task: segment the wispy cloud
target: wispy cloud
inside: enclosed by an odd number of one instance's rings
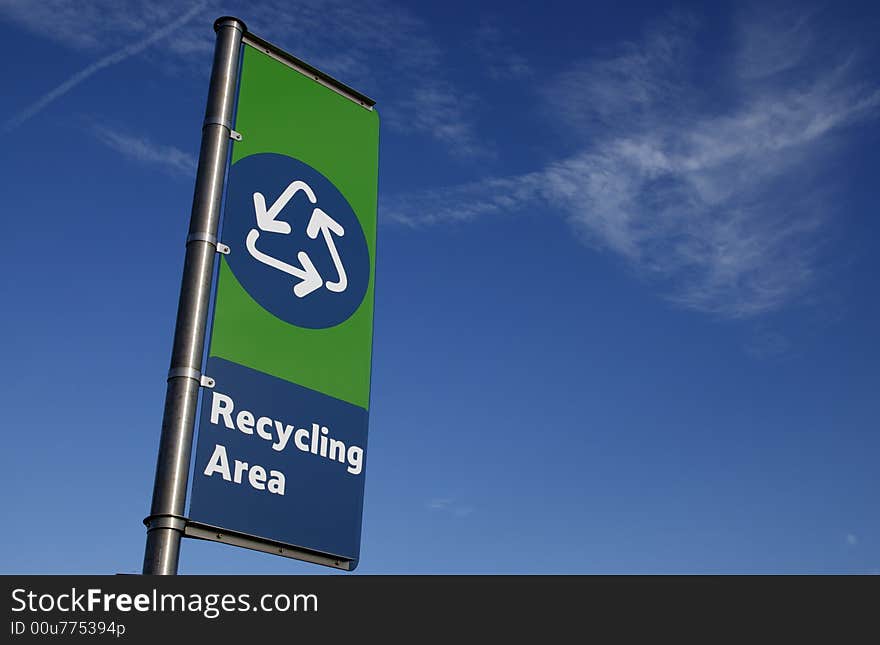
[[[728,57],[729,67],[718,71],[729,99],[721,108],[686,71],[696,68],[690,52],[696,21],[678,16],[639,43],[627,43],[613,56],[576,63],[552,81],[546,93],[553,114],[567,124],[569,137],[580,141],[580,150],[528,174],[487,179],[447,189],[396,197],[383,203],[382,213],[392,220],[414,226],[536,209],[560,213],[587,245],[621,256],[642,275],[658,279],[667,298],[685,307],[733,318],[750,317],[780,308],[805,290],[815,280],[821,244],[833,212],[823,190],[823,178],[830,167],[837,135],[844,128],[876,116],[880,105],[878,85],[858,80],[850,57],[799,69],[795,78],[766,82],[742,77],[742,46]],[[805,57],[777,54],[789,67]],[[740,35],[767,26],[740,26]]]
[[[204,8],[204,3],[198,3],[186,12],[164,26],[151,32],[148,36],[137,42],[127,45],[87,66],[38,99],[33,103],[6,121],[3,127],[4,131],[8,132],[14,129],[43,110],[50,104],[67,93],[93,75],[103,69],[119,63],[141,52],[162,39],[167,37],[189,21]]]
[[[850,533],[846,535],[845,541],[847,545],[851,547],[855,546],[859,543],[858,537],[854,534]]]
[[[432,35],[430,26],[406,7],[383,0],[304,0],[294,3],[281,0],[217,2],[201,3],[179,18],[179,2],[168,0],[131,0],[125,4],[108,0],[48,0],[40,3],[27,0],[0,0],[0,15],[44,37],[79,50],[98,51],[109,45],[120,48],[72,77],[7,122],[6,129],[13,129],[96,72],[145,50],[173,29],[176,35],[148,53],[167,74],[205,73],[215,38],[209,24],[217,15],[237,15],[247,23],[249,29],[362,91],[379,98],[384,126],[399,132],[424,135],[441,143],[459,157],[486,155],[487,146],[478,142],[469,108],[475,99],[457,87],[449,65],[444,64],[445,54]],[[182,23],[196,17],[193,29],[177,29]]]
[[[194,156],[173,146],[168,146],[154,143],[145,137],[138,136],[104,126],[95,126],[91,129],[99,141],[126,157],[141,163],[159,165],[172,174],[180,174],[189,177],[195,174],[197,162]]]
[[[477,29],[474,36],[474,48],[483,65],[485,72],[492,78],[498,80],[513,80],[518,81],[526,79],[533,75],[533,69],[528,60],[510,44],[511,37],[502,28],[488,20],[483,20]]]
[[[617,135],[630,132],[634,126],[644,129],[655,121],[664,120],[681,112],[682,108],[694,110],[689,104],[697,98],[698,93],[686,80],[686,71],[690,66],[693,49],[692,42],[697,26],[695,19],[687,15],[677,14],[668,18],[662,25],[646,33],[641,42],[625,42],[606,55],[575,61],[543,86],[542,93],[550,118],[564,125],[566,135],[584,141],[593,139],[597,132]]]
[[[465,517],[472,514],[475,509],[471,506],[458,503],[454,498],[434,498],[428,502],[427,506],[430,510],[452,514],[457,517]]]
[[[422,79],[407,95],[382,113],[392,118],[392,127],[403,133],[425,133],[444,144],[452,154],[462,157],[484,157],[493,155],[491,146],[477,137],[474,132],[474,124],[471,115],[474,101],[473,97],[457,92],[450,82]]]
[[[433,36],[429,25],[405,6],[382,0],[355,2],[348,0],[307,0],[294,4],[275,0],[258,4],[245,3],[233,9],[247,22],[248,28],[283,47],[289,45],[293,53],[366,93],[382,99],[379,105],[383,126],[399,133],[422,135],[437,141],[458,157],[485,156],[488,146],[479,143],[471,111],[476,99],[459,87],[445,62],[446,55]]]
[[[736,70],[742,77],[754,79],[769,77],[796,67],[815,49],[814,12],[808,8],[800,7],[779,7],[774,11],[766,11],[766,7],[762,5],[758,7],[747,6],[740,9],[742,15],[736,34],[739,44],[735,60]]]
[[[153,2],[146,0],[128,0],[123,3],[113,0],[44,0],[37,2],[30,0],[0,0],[0,14],[33,32],[67,46],[84,50],[100,49],[104,47],[118,48],[132,38],[141,39],[148,33],[173,20],[180,13],[172,11],[171,3]]]

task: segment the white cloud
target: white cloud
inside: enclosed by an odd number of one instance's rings
[[[182,69],[205,75],[215,37],[210,25],[218,15],[235,15],[244,20],[250,30],[369,95],[382,98],[379,106],[384,126],[403,132],[424,134],[443,144],[458,156],[485,155],[485,146],[477,144],[469,108],[473,101],[456,87],[441,50],[432,36],[430,26],[404,7],[381,0],[304,0],[294,3],[281,0],[267,0],[257,3],[241,1],[200,3],[186,14],[193,19],[190,28],[176,30],[173,38],[164,39],[163,46],[148,53],[168,74],[180,74]],[[49,0],[40,3],[27,0],[0,0],[0,15],[41,36],[79,50],[101,51],[113,46],[120,49],[98,60],[7,122],[7,129],[15,127],[94,73],[146,49],[181,20],[180,2],[168,0],[133,0],[123,3],[106,0]]]
[[[427,503],[427,508],[434,511],[449,513],[457,517],[466,517],[470,515],[474,512],[474,507],[458,503],[454,498],[434,498]]]
[[[503,80],[522,81],[532,76],[534,72],[528,60],[508,44],[510,37],[498,26],[485,19],[476,30],[474,37],[476,53],[483,63],[483,70],[492,78],[496,80]]]
[[[548,106],[550,118],[566,124],[566,136],[592,140],[598,126],[605,132],[628,132],[635,126],[643,126],[662,112],[666,117],[674,116],[691,97],[693,88],[687,87],[683,77],[692,48],[691,43],[696,24],[691,17],[676,14],[658,28],[646,34],[642,42],[624,42],[611,54],[573,62],[570,67],[557,74],[543,89],[543,97]]]
[[[846,535],[846,544],[849,546],[856,546],[858,543],[858,537],[854,534],[851,533]]]
[[[173,20],[153,30],[144,38],[138,41],[127,45],[103,57],[76,73],[5,122],[3,127],[4,131],[11,131],[40,112],[53,102],[66,94],[94,74],[103,69],[119,63],[143,51],[157,42],[169,36],[192,19],[205,7],[200,2]],[[26,12],[20,12],[24,18],[33,17]],[[14,3],[18,9],[19,3]],[[41,9],[36,14],[41,15]]]
[[[132,0],[122,3],[117,0],[44,0],[37,2],[30,0],[0,0],[0,14],[34,32],[70,47],[87,50],[107,47],[118,48],[131,38],[142,39],[150,32],[165,26],[180,14],[180,6],[175,12],[171,3],[153,2],[142,0]]]
[[[194,156],[175,147],[156,144],[143,137],[138,136],[112,129],[105,126],[95,126],[92,130],[98,140],[114,150],[129,158],[142,163],[159,165],[171,173],[189,176],[195,176],[197,161]]]
[[[876,116],[880,102],[878,86],[855,81],[851,59],[800,70],[800,79],[786,84],[752,82],[735,73],[726,74],[724,91],[731,97],[723,108],[712,103],[686,72],[695,66],[689,57],[694,21],[678,17],[637,44],[628,43],[614,56],[576,63],[552,81],[547,99],[555,114],[566,123],[571,137],[582,141],[581,150],[525,175],[487,179],[449,189],[396,197],[383,203],[382,216],[412,226],[469,219],[492,213],[504,214],[529,209],[561,213],[586,244],[621,256],[642,275],[658,279],[670,300],[689,308],[733,318],[748,317],[778,309],[805,291],[816,278],[818,252],[833,213],[823,192],[822,179],[841,129]],[[731,67],[738,65],[737,52],[733,52]]]
[[[475,98],[461,91],[444,62],[444,53],[432,35],[430,26],[405,7],[380,0],[353,3],[349,0],[309,0],[292,5],[287,2],[268,2],[243,5],[237,13],[246,21],[249,29],[282,47],[289,45],[292,53],[367,94],[381,99],[378,106],[384,126],[405,134],[423,134],[442,144],[458,157],[486,155],[486,147],[478,144],[471,112]]]
[[[383,117],[390,117],[390,126],[403,133],[423,132],[429,135],[446,146],[455,156],[468,157],[492,156],[491,148],[476,137],[474,133],[474,125],[471,117],[473,98],[465,94],[460,94],[450,82],[424,79],[419,81],[409,90],[408,95],[390,106],[388,110],[383,110]]]
[[[762,78],[774,75],[796,67],[808,55],[815,44],[814,30],[811,24],[815,14],[809,9],[789,7],[777,7],[770,11],[764,4],[741,9],[743,16],[739,23],[735,34],[740,44],[735,58],[737,73],[746,78]]]

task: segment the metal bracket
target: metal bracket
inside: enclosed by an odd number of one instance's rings
[[[231,124],[221,116],[217,115],[210,115],[206,117],[202,127],[206,127],[212,125],[218,125],[226,128],[231,132],[233,129]]]
[[[180,516],[169,514],[161,514],[159,515],[153,515],[146,517],[143,521],[148,531],[160,528],[168,528],[182,532],[184,531],[187,523],[187,518]]]
[[[199,382],[200,386],[208,388],[213,388],[215,384],[215,380],[212,378],[207,376],[192,368],[186,367],[180,367],[169,370],[168,375],[168,380],[179,377],[184,377],[193,379]]]
[[[242,141],[243,137],[242,134],[234,130],[230,130],[230,138],[236,141]]]
[[[199,371],[189,367],[177,367],[169,370],[167,379],[170,380],[173,378],[184,377],[193,379],[200,382],[201,380],[201,374]]]
[[[279,62],[348,99],[368,110],[373,110],[375,101],[315,68],[303,61],[282,50],[276,46],[250,33],[243,33],[242,42],[253,47]]]
[[[229,255],[231,251],[230,247],[220,242],[216,243],[216,248],[217,252],[225,255]]]
[[[186,241],[186,245],[193,241],[203,241],[215,246],[217,245],[217,240],[216,236],[206,232],[197,232],[195,233],[191,233],[187,236]]]
[[[218,542],[278,555],[344,570],[352,570],[352,562],[342,557],[310,550],[292,545],[247,535],[204,524],[188,519],[184,529],[184,536],[192,538]]]

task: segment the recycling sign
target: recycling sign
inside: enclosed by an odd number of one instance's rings
[[[240,536],[276,547],[326,556],[354,569],[359,557],[367,450],[375,268],[376,204],[378,161],[378,117],[375,111],[266,50],[245,41],[234,129],[243,136],[233,146],[219,239],[229,252],[220,256],[206,373],[214,383],[202,393],[188,519],[217,533]]]
[[[230,170],[230,185],[227,197],[227,211],[238,214],[224,228],[224,239],[239,246],[238,252],[229,254],[228,261],[232,270],[249,294],[269,312],[293,325],[315,329],[331,327],[348,319],[361,303],[366,293],[370,272],[369,254],[364,234],[357,217],[342,193],[322,174],[302,161],[280,154],[264,153],[250,156],[236,162]]]

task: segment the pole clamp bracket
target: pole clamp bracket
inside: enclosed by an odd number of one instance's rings
[[[206,232],[194,232],[196,233],[191,233],[187,236],[186,241],[187,246],[190,242],[197,241],[201,241],[206,242],[216,247],[217,245],[217,240],[216,236],[210,233]]]
[[[203,124],[203,128],[209,126],[214,125],[218,125],[224,127],[231,132],[233,131],[232,124],[221,116],[219,115],[207,115]]]
[[[203,374],[197,370],[187,367],[180,367],[169,370],[168,375],[168,380],[181,377],[189,378],[198,381],[199,385],[206,388],[213,388],[215,384],[215,380],[212,378]]]
[[[171,514],[161,514],[147,516],[143,521],[148,531],[161,528],[169,528],[178,531],[183,532],[187,523],[187,518]]]
[[[234,140],[235,141],[242,141],[243,137],[242,134],[234,130],[230,130],[230,138]]]
[[[190,367],[177,367],[169,370],[167,380],[181,377],[190,378],[199,382],[201,382],[201,372]]]

